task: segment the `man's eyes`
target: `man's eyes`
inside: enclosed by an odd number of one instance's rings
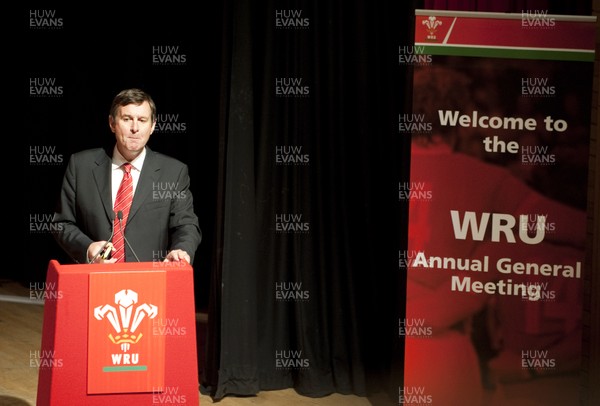
[[[134,119],[131,117],[127,117],[125,116],[120,119],[125,122],[130,121]],[[145,123],[149,121],[147,118],[141,118],[137,120],[142,123]]]

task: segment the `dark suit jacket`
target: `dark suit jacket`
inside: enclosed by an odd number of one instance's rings
[[[161,260],[171,249],[181,249],[186,251],[193,260],[197,248],[201,240],[201,233],[197,217],[194,212],[192,195],[189,189],[190,182],[187,166],[178,160],[153,151],[147,147],[147,152],[135,192],[126,227],[125,236],[140,261]],[[59,225],[54,236],[59,245],[66,251],[75,262],[83,263],[87,262],[87,248],[94,241],[108,240],[112,231],[112,220],[115,215],[112,209],[111,182],[111,153],[99,148],[76,153],[71,156],[64,177],[60,197],[53,221]],[[125,243],[126,261],[137,261],[131,250]],[[115,235],[120,231],[117,227],[114,231]]]

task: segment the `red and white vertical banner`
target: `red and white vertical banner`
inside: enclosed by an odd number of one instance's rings
[[[404,383],[399,389],[400,404],[466,405],[527,404],[561,405],[579,403],[584,259],[591,99],[596,17],[551,15],[541,10],[527,10],[520,14],[416,10],[414,46],[400,49],[400,59],[414,66],[412,112],[399,115],[399,132],[411,138],[410,182],[400,184],[399,199],[409,201],[408,250],[399,254],[407,274],[406,318],[399,320],[399,333],[405,341]]]

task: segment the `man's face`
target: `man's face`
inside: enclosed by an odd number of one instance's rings
[[[109,124],[112,131],[115,135],[118,150],[129,162],[141,153],[154,130],[156,122],[152,120],[151,113],[151,109],[147,101],[139,105],[131,104],[120,107],[115,120],[109,115]]]

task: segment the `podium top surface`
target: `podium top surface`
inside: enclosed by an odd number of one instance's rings
[[[192,265],[184,261],[172,262],[155,261],[145,262],[129,262],[111,263],[89,264],[61,264],[55,259],[49,261],[48,272],[52,272],[62,273],[66,272],[71,273],[109,272],[136,271],[175,271],[179,272],[186,271],[192,271]]]

